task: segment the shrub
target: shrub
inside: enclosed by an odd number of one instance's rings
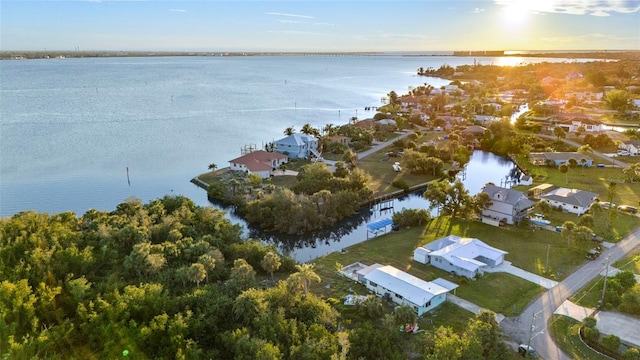
[[[404,208],[400,211],[395,213],[392,217],[393,222],[400,227],[404,227],[419,226],[426,224],[431,218],[429,212],[425,209],[406,209]]]
[[[602,345],[608,350],[612,352],[617,353],[618,349],[620,345],[620,338],[615,335],[611,334],[606,336],[602,338]]]
[[[399,189],[405,190],[403,191],[406,193],[410,192],[409,191],[409,186],[405,180],[401,179],[396,179],[398,180],[394,180],[391,185]]]

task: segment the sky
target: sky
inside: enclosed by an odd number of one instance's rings
[[[490,50],[640,50],[640,0],[414,0],[410,1],[360,0],[303,0],[271,1],[217,0],[181,1],[149,0],[145,1],[111,0],[62,1],[58,0],[0,0],[0,50],[161,51],[253,52],[261,51],[316,52],[360,52]]]

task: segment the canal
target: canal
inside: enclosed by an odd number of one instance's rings
[[[335,251],[340,251],[348,246],[362,242],[374,236],[367,231],[367,224],[379,220],[392,217],[394,212],[406,209],[428,208],[429,202],[423,198],[422,193],[425,191],[421,190],[400,197],[383,206],[374,206],[362,209],[353,216],[328,229],[310,234],[298,235],[290,235],[267,233],[261,231],[248,224],[241,218],[230,212],[229,217],[231,221],[244,227],[246,236],[261,240],[266,243],[273,243],[283,252],[302,262],[309,261]],[[515,165],[511,160],[485,151],[475,150],[465,170],[458,175],[472,196],[480,192],[484,184],[491,182],[498,186],[504,184]],[[392,231],[388,227],[386,231]]]

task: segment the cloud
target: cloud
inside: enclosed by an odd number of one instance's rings
[[[325,35],[327,34],[321,33],[303,31],[283,30],[271,30],[266,32],[269,32],[267,33],[281,34],[300,35]]]
[[[179,12],[183,13],[188,11],[184,9],[171,9],[168,11],[175,12]]]
[[[276,12],[268,12],[265,14],[269,15],[280,16],[291,17],[304,18],[308,19],[312,19],[315,17],[311,16],[295,14],[282,13]]]
[[[520,9],[525,9],[533,13],[556,13],[576,15],[609,16],[613,13],[634,13],[640,11],[640,1],[635,0],[539,0],[535,1],[527,0],[493,0],[497,5],[508,7],[516,7]]]
[[[480,13],[485,11],[484,9],[480,8],[475,8],[473,11],[473,13]]]

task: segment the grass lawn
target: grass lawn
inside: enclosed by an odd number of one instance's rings
[[[534,186],[544,183],[550,183],[558,186],[579,189],[593,192],[597,194],[602,201],[607,201],[609,183],[613,181],[618,182],[617,189],[612,202],[619,205],[624,204],[636,206],[640,200],[640,183],[623,183],[626,177],[621,168],[606,167],[604,168],[591,167],[570,169],[567,174],[562,174],[557,167],[534,166],[519,157],[518,162],[521,166],[525,166],[527,170],[534,178]]]
[[[606,209],[602,211],[591,213],[594,222],[593,226],[590,226],[594,233],[602,237],[609,242],[618,242],[625,236],[640,225],[640,218],[625,213],[619,212],[615,209]],[[571,213],[554,210],[544,215],[546,219],[551,221],[551,226],[560,226],[567,221],[571,221],[577,224],[580,220],[579,216]],[[539,207],[536,207],[533,212],[538,213],[542,212]],[[526,190],[516,188],[516,190],[522,191]]]
[[[401,162],[401,157],[390,157],[385,154],[392,148],[392,146],[376,152],[358,161],[358,166],[369,173],[372,177],[372,181],[370,187],[376,195],[387,194],[399,190],[391,185],[393,181],[401,179],[405,181],[410,187],[416,185],[428,182],[438,178],[433,176],[412,174],[405,169],[399,172],[393,171],[392,164],[395,162]],[[428,133],[422,135],[415,143],[420,144],[437,139],[438,134]]]
[[[613,266],[619,269],[623,270],[630,271],[636,274],[640,274],[640,250],[636,251],[628,254],[624,257],[614,263]]]
[[[602,292],[604,283],[604,276],[598,276],[593,280],[588,283],[582,288],[573,296],[569,299],[573,302],[581,306],[592,308],[596,308],[602,296]]]
[[[602,360],[611,359],[592,350],[582,342],[578,334],[580,325],[580,323],[574,319],[561,315],[554,315],[552,318],[550,323],[551,335],[554,339],[557,345],[570,357],[574,359],[597,360]]]

